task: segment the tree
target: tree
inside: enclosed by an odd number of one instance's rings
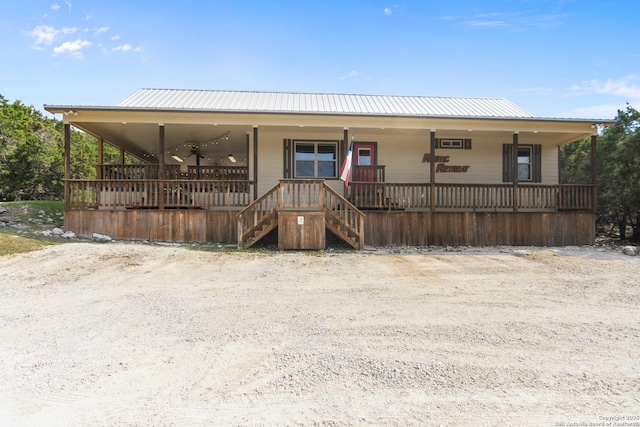
[[[620,239],[626,240],[628,226],[632,231],[629,241],[640,242],[640,113],[629,105],[625,110],[619,110],[613,125],[606,129],[597,141],[598,193],[598,222],[600,226],[612,225],[619,230]],[[581,183],[589,182],[590,170],[590,142],[588,138],[561,148],[561,160],[562,182]]]
[[[601,167],[603,183],[603,200],[607,205],[613,219],[617,220],[621,239],[626,239],[626,227],[631,226],[632,234],[629,240],[636,242],[640,242],[640,113],[629,105],[625,111],[620,110],[613,126],[607,129],[602,138],[603,160]]]
[[[10,103],[0,95],[0,200],[59,199],[63,197],[64,157],[64,125],[62,121],[47,118],[34,108],[24,105],[19,101]],[[97,145],[95,138],[85,133],[71,129],[71,177],[77,179],[96,179]],[[119,158],[118,150],[105,143],[104,154],[106,163],[117,163]]]
[[[46,118],[32,107],[28,107],[17,101],[11,104],[4,98],[0,96],[0,197],[12,200],[19,199],[44,199],[55,198],[61,193],[62,183],[62,176],[59,171],[62,160],[59,144],[60,140],[59,133],[54,129],[52,121]]]

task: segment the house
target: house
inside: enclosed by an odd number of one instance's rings
[[[610,122],[598,120],[539,118],[502,98],[460,98],[232,91],[141,89],[116,106],[45,105],[46,111],[61,115],[65,125],[65,227],[79,234],[104,233],[120,239],[145,239],[185,242],[233,242],[246,248],[276,229],[280,248],[324,248],[327,235],[334,235],[356,248],[368,245],[566,245],[593,244],[595,238],[596,192],[595,171],[591,184],[559,184],[559,146],[591,136],[593,166],[597,128]],[[97,137],[99,160],[96,180],[70,180],[70,125]],[[121,149],[120,164],[104,164],[102,152],[105,142]],[[352,143],[352,167],[348,186],[340,178],[340,167]],[[138,164],[125,164],[125,152],[139,160]]]

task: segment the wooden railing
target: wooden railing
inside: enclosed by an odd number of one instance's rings
[[[213,180],[241,180],[245,181],[248,180],[248,166],[188,166],[188,179]]]
[[[107,208],[115,209],[136,208],[196,208],[209,209],[221,207],[243,207],[251,203],[255,183],[251,181],[205,181],[183,180],[68,180],[64,182],[68,188],[65,209]]]
[[[428,183],[389,183],[351,182],[349,186],[349,197],[353,204],[361,209],[431,209],[432,188],[434,188],[433,203],[435,209],[479,210],[489,211],[496,210],[529,210],[548,211],[571,210],[592,210],[594,206],[594,185],[565,185],[520,184],[515,187],[511,184],[447,184],[439,183],[432,185]]]
[[[385,182],[385,165],[367,166],[362,166],[358,165],[353,167],[352,181],[361,182]]]
[[[256,230],[261,228],[270,221],[275,221],[278,209],[280,205],[280,186],[277,185],[247,206],[237,214],[238,224],[237,230],[238,234],[238,243],[241,248],[244,247],[250,237],[256,234]]]
[[[325,215],[329,216],[330,221],[335,220],[335,223],[343,225],[348,231],[348,235],[353,236],[358,238],[353,240],[355,249],[364,249],[364,227],[365,215],[341,195],[324,183],[324,197],[323,195]]]
[[[237,214],[238,222],[238,243],[241,248],[249,246],[271,229],[277,224],[278,212],[287,210],[304,211],[324,211],[327,224],[331,229],[356,249],[362,249],[364,245],[364,214],[342,196],[329,187],[323,180],[307,179],[300,180],[292,179],[282,179],[277,185]]]
[[[323,190],[324,181],[312,179],[282,179],[279,186],[280,190],[280,202],[279,209],[284,210],[288,209],[303,210],[314,210],[321,209],[323,205]]]
[[[492,211],[509,210],[552,211],[575,210],[588,211],[594,208],[595,185],[558,185],[520,184],[515,187],[511,184],[449,184],[362,182],[351,182],[349,186],[349,199],[358,209],[410,209],[429,210],[433,201],[434,209],[447,210]],[[104,179],[100,180],[65,180],[67,198],[65,202],[65,209],[108,208],[114,209],[135,208],[194,208],[211,209],[227,207],[245,207],[254,201],[255,182],[244,180],[168,180],[146,179]],[[320,209],[327,204],[324,180],[304,180],[286,179],[278,187],[278,209]],[[142,170],[142,168],[133,168],[128,171]]]
[[[160,179],[159,172],[159,166],[155,164],[129,165],[131,164],[101,164],[96,166],[96,172],[98,179],[126,179],[130,180],[155,179]],[[165,179],[180,179],[180,165],[165,165]]]

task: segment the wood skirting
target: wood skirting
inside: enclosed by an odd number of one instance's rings
[[[590,212],[531,213],[495,212],[417,212],[367,211],[365,222],[365,241],[367,245],[379,246],[394,245],[421,246],[497,246],[502,245],[525,246],[552,246],[589,245],[595,243],[596,215]]]
[[[492,246],[503,245],[526,246],[552,246],[587,245],[595,243],[595,214],[588,212],[531,213],[493,212],[436,212],[366,211],[364,244],[375,246],[399,245],[416,246]],[[65,210],[65,229],[70,230],[81,236],[89,236],[94,233],[105,234],[117,239],[187,242],[237,242],[237,210]]]
[[[186,242],[237,242],[237,220],[236,215],[240,210],[164,210],[133,210],[66,210],[64,214],[65,230],[71,230],[79,236],[90,236],[94,233],[104,234],[116,239]]]

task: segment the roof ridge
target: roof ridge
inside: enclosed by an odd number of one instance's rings
[[[291,91],[257,90],[245,90],[223,89],[196,89],[162,88],[141,88],[137,91],[172,91],[195,92],[229,92],[233,93],[278,94],[301,95],[318,95],[343,96],[385,97],[408,98],[454,99],[495,100],[503,100],[514,103],[505,97],[476,96],[472,97],[467,96],[415,95],[401,95],[379,94],[351,93],[325,92],[309,92],[305,91],[301,92]]]

